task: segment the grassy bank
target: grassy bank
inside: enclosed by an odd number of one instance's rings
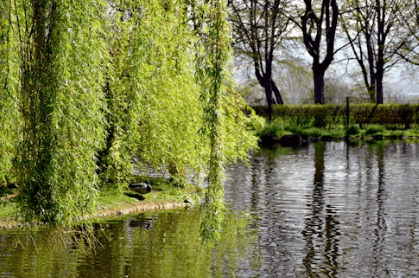
[[[356,138],[372,138],[379,135],[389,139],[415,138],[419,138],[419,129],[395,129],[391,127],[390,128],[385,125],[371,124],[361,130],[358,125],[351,125],[347,128],[341,124],[332,129],[325,129],[312,126],[302,127],[298,126],[293,123],[285,123],[278,119],[266,124],[263,127],[256,131],[257,136],[260,138],[268,137],[272,138],[274,137],[279,138],[285,135],[292,134],[298,134],[305,138],[314,138],[329,137],[333,139]]]
[[[300,134],[304,139],[315,138],[341,139],[362,138],[391,139],[414,138],[419,138],[419,107],[416,105],[391,105],[375,106],[371,104],[359,104],[350,106],[350,113],[347,114],[346,106],[338,105],[300,105],[302,106],[288,105],[274,106],[273,120],[269,123],[267,119],[268,116],[266,107],[254,107],[257,114],[265,118],[265,124],[256,130],[257,136],[263,140],[265,139],[280,138],[285,135],[292,134]],[[410,122],[407,130],[405,123],[396,122],[392,124],[392,118],[388,115],[393,115],[397,120],[404,119]],[[376,123],[362,123],[363,129],[362,130],[357,122],[359,119],[364,120],[365,117]],[[382,123],[375,122],[382,119]]]
[[[311,126],[328,130],[337,128],[340,126],[345,126],[349,121],[349,125],[353,125],[360,121],[368,121],[372,123],[387,124],[394,128],[405,128],[404,121],[408,122],[412,128],[419,128],[419,104],[381,104],[379,105],[367,103],[362,104],[349,104],[349,112],[346,105],[327,104],[323,105],[274,105],[272,109],[273,115],[273,119],[281,119],[288,123],[292,123],[300,127],[306,128]],[[265,106],[254,106],[253,108],[257,115],[268,118],[268,108]]]
[[[77,219],[88,219],[93,220],[97,218],[138,212],[158,209],[179,207],[184,205],[186,199],[193,199],[200,196],[203,192],[202,188],[172,179],[141,177],[133,177],[131,181],[139,182],[147,180],[151,183],[152,191],[146,195],[142,195],[127,188],[120,192],[116,188],[110,187],[103,188],[98,191],[98,197],[95,204],[95,209],[91,214],[77,217]],[[18,189],[12,189],[4,188],[0,194],[0,227],[19,227],[24,225],[19,221],[17,215],[17,207],[15,199],[19,191]]]

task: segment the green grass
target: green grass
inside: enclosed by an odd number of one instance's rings
[[[275,137],[280,137],[284,135],[289,133],[284,129],[282,121],[283,120],[277,119],[269,123],[267,123],[262,127],[257,130],[256,129],[256,134],[259,138],[268,137],[272,138]]]
[[[328,132],[328,135],[332,137],[333,138],[342,138],[346,136],[346,131],[343,129],[339,129],[341,130],[333,130]]]
[[[311,138],[316,137],[329,136],[333,138],[342,138],[347,136],[351,139],[358,138],[370,138],[376,135],[381,135],[386,138],[394,140],[402,138],[408,138],[412,137],[417,138],[419,137],[419,129],[417,128],[405,130],[403,125],[396,129],[394,125],[390,127],[388,125],[372,124],[366,125],[365,130],[360,129],[358,124],[352,123],[347,129],[343,124],[338,124],[333,128],[319,128],[312,125],[302,127],[293,122],[289,122],[275,118],[271,123],[264,124],[266,125],[256,131],[256,135],[263,139],[275,137],[279,138],[284,135],[289,134],[298,134],[302,136]]]
[[[0,218],[14,217],[16,215],[17,209],[16,203],[12,200],[8,201],[0,201]]]
[[[360,129],[358,125],[353,125],[349,126],[345,131],[345,134],[348,136],[355,136],[360,134]]]
[[[305,137],[315,137],[330,136],[334,138],[340,138],[345,136],[345,131],[342,129],[324,129],[312,126],[303,128],[299,126],[294,123],[287,123],[283,125],[281,121],[278,125],[278,121],[274,121],[267,124],[262,128],[255,133],[261,138],[266,137],[280,137],[287,134],[298,134]]]
[[[378,135],[376,134],[384,135],[385,132],[386,134],[386,128],[384,126],[380,125],[379,125],[373,124],[375,125],[371,125],[366,129],[364,134],[367,135]]]
[[[128,196],[119,191],[115,188],[104,188],[99,191],[98,196],[95,203],[96,207],[96,209],[112,209],[116,208],[122,204],[123,203],[129,203],[133,204],[137,202],[138,202],[138,200],[134,198]]]
[[[322,129],[314,127],[310,127],[312,128],[303,129],[300,135],[310,137],[320,137],[326,135],[326,134]]]
[[[202,188],[189,184],[184,184],[184,187],[176,186],[179,182],[176,178],[171,184],[171,180],[159,178],[134,177],[130,178],[132,182],[142,182],[147,180],[151,183],[152,189],[150,193],[143,195],[139,194],[128,189],[126,189],[121,192],[114,188],[102,189],[99,193],[99,197],[96,202],[96,209],[115,209],[123,203],[128,203],[135,204],[139,202],[152,201],[168,201],[179,202],[183,201],[193,193],[201,194],[204,190]],[[176,185],[172,184],[176,181]]]
[[[146,180],[150,181],[152,188],[151,192],[142,196],[139,194],[128,189],[120,191],[116,188],[112,187],[106,187],[99,190],[95,205],[96,210],[105,209],[116,209],[121,205],[125,203],[132,204],[138,204],[141,202],[155,201],[176,202],[182,202],[187,198],[191,198],[192,195],[197,196],[201,195],[205,189],[189,184],[180,184],[181,179],[171,179],[171,180],[160,178],[151,178],[136,176],[131,177],[131,182],[141,182]],[[13,199],[5,201],[0,201],[0,219],[16,216],[17,208],[16,204]],[[183,185],[183,187],[178,185]]]
[[[352,114],[349,119],[349,128],[346,128],[347,119],[345,106],[327,105],[276,105],[274,108],[273,122],[256,127],[256,133],[262,140],[275,137],[279,138],[284,135],[294,133],[309,137],[315,137],[330,136],[333,138],[342,138],[347,136],[351,139],[358,138],[371,138],[375,135],[381,135],[388,139],[395,140],[403,137],[404,139],[413,138],[419,138],[419,122],[412,123],[407,131],[404,124],[391,123],[375,124],[363,124],[365,129],[361,130],[355,120],[355,118]],[[406,105],[380,105],[376,113],[387,114],[392,113],[397,110],[402,112],[406,109]],[[374,104],[365,104],[357,105],[355,104],[350,106],[354,114],[376,109]],[[263,117],[267,123],[267,107],[254,107],[257,114]],[[419,116],[419,106],[411,104],[409,111]]]
[[[7,200],[7,196],[9,196],[15,192],[15,189],[11,189],[6,187],[7,186],[0,185],[0,218],[12,217],[16,214],[17,208],[16,204],[13,199],[11,199]]]
[[[135,176],[130,180],[133,182],[140,182],[149,181],[152,187],[152,191],[144,196],[146,200],[157,201],[183,201],[186,197],[193,193],[197,193],[198,194],[203,193],[203,189],[194,185],[189,184],[185,182],[183,184],[180,177],[168,179]],[[132,192],[128,188],[125,192]]]

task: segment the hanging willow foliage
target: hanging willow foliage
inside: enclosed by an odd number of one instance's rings
[[[202,109],[199,102],[199,89],[193,77],[193,57],[191,53],[193,34],[189,29],[182,1],[143,1],[124,2],[114,17],[123,19],[117,23],[118,32],[112,40],[112,50],[115,68],[115,74],[109,85],[110,124],[112,133],[104,168],[104,177],[113,184],[118,183],[123,184],[132,171],[131,158],[135,157],[157,169],[161,168],[168,169],[174,174],[186,175],[188,170],[196,169],[205,162],[207,147],[200,144],[198,131],[202,124]]]
[[[12,11],[12,1],[1,1],[0,4],[0,185],[15,182],[15,176],[12,172],[12,162],[16,155],[16,148],[19,131],[19,113],[17,96],[19,73],[19,65],[20,63],[17,48],[17,34],[12,31],[12,26],[16,24],[16,18]]]
[[[195,13],[202,21],[198,22],[197,29],[199,36],[197,55],[197,79],[201,84],[201,100],[205,111],[204,118],[203,134],[209,137],[210,143],[210,151],[208,181],[208,187],[205,196],[205,202],[202,207],[204,211],[204,218],[201,225],[201,236],[206,240],[217,240],[220,234],[219,233],[224,216],[224,205],[223,168],[226,162],[225,152],[223,149],[225,138],[223,131],[225,114],[223,107],[227,92],[228,70],[228,63],[230,59],[230,29],[227,19],[227,11],[226,2],[221,0],[208,1],[204,4],[196,6]]]
[[[172,174],[187,175],[189,170],[202,171],[208,163],[210,154],[209,138],[200,136],[199,131],[206,121],[212,120],[204,117],[204,109],[202,104],[200,91],[209,85],[195,81],[194,43],[204,44],[196,35],[188,23],[188,6],[182,1],[144,1],[125,2],[124,6],[119,7],[114,17],[120,19],[112,25],[117,27],[118,31],[112,41],[112,52],[115,75],[109,85],[109,107],[117,107],[109,109],[113,136],[107,162],[106,178],[112,181],[123,181],[130,172],[129,165],[123,164],[134,155],[155,168],[166,168]],[[226,138],[225,150],[229,160],[233,160],[239,157],[245,157],[249,148],[254,146],[255,140],[246,129],[248,119],[244,115],[241,110],[244,106],[242,100],[238,95],[231,92],[225,95],[222,108],[228,116],[223,133]],[[202,54],[202,60],[207,56],[204,48]]]
[[[19,211],[26,221],[34,219],[43,222],[59,223],[91,209],[94,200],[96,183],[95,178],[95,156],[98,148],[102,147],[104,143],[103,87],[104,75],[109,64],[107,46],[103,38],[101,18],[106,12],[106,7],[101,1],[71,0],[20,1],[20,6],[14,7],[18,14],[17,25],[22,27],[19,31],[19,53],[22,59],[19,94],[23,119],[23,140],[19,148],[19,167],[22,171],[21,176],[21,191],[19,195]]]
[[[0,178],[5,179],[14,172],[20,190],[19,211],[26,221],[35,219],[44,222],[62,223],[74,216],[90,211],[94,204],[97,186],[116,186],[122,190],[133,170],[132,158],[158,169],[168,170],[170,174],[185,176],[208,171],[207,209],[209,217],[202,231],[220,230],[223,207],[223,168],[227,162],[246,157],[249,148],[255,147],[256,140],[247,130],[249,119],[243,114],[244,104],[239,95],[234,92],[229,70],[230,52],[230,30],[226,20],[226,1],[210,1],[204,4],[191,4],[178,0],[155,1],[149,0],[112,2],[88,0],[23,0],[1,2],[0,51],[1,86],[0,91],[0,115],[4,129],[1,131]],[[202,20],[194,28],[188,19],[191,12],[197,13]]]

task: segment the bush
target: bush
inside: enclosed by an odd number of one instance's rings
[[[352,135],[356,135],[360,133],[360,129],[358,125],[353,125],[349,126],[346,130],[345,134],[348,136]]]
[[[287,131],[292,133],[301,134],[303,133],[303,128],[299,127],[298,124],[294,123],[289,123],[291,124],[288,124],[283,128]]]
[[[323,133],[319,128],[312,128],[304,130],[303,131],[301,134],[302,136],[313,137],[320,137],[324,134]]]
[[[280,137],[284,132],[284,130],[282,122],[280,119],[277,119],[267,124],[265,124],[265,126],[257,131],[256,134],[259,138],[267,137],[271,138],[276,137]]]
[[[368,123],[392,123],[396,119],[402,119],[407,122],[418,122],[418,117],[419,105],[415,104],[380,104],[380,105],[369,103],[371,104],[359,104],[351,106],[351,113],[358,122]]]
[[[324,105],[273,105],[273,118],[281,118],[286,121],[294,123],[299,127],[307,127],[312,126],[320,128],[331,128],[340,123],[344,124],[346,117],[346,106],[340,105],[333,105],[328,104]],[[258,107],[253,107],[254,111],[259,115],[267,117],[268,113],[268,110],[266,106],[256,106]]]
[[[369,126],[367,130],[365,132],[366,135],[374,135],[376,134],[385,132],[386,128],[380,125],[372,125],[370,126]]]

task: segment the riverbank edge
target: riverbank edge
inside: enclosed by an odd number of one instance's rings
[[[80,222],[89,221],[93,221],[101,219],[109,218],[113,218],[120,217],[128,215],[134,215],[138,213],[155,211],[188,208],[194,205],[190,202],[184,202],[167,200],[165,201],[140,201],[134,204],[132,203],[121,203],[118,207],[112,208],[106,208],[97,210],[93,213],[82,216],[76,217],[76,219],[72,222],[76,224]],[[22,223],[11,217],[5,218],[0,218],[0,229],[17,229],[26,227],[37,226],[46,226],[49,224],[39,225],[40,224],[31,225],[27,223]]]
[[[331,137],[333,136],[326,135],[319,137],[309,137],[299,134],[295,133],[293,134],[286,134],[280,137],[274,136],[262,136],[258,141],[262,146],[267,147],[274,146],[279,144],[285,147],[295,147],[307,144],[311,142],[315,142],[322,141],[326,142],[339,141],[371,141],[394,140],[412,140],[419,139],[419,136],[398,136],[390,135],[388,136],[379,134],[365,137],[359,136]]]

